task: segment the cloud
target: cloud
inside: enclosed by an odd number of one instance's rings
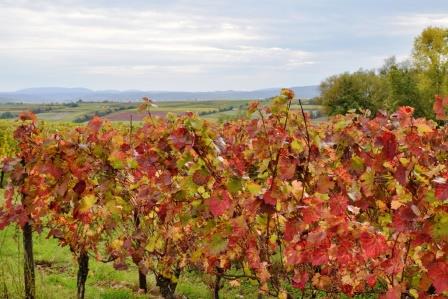
[[[0,90],[42,85],[86,86],[92,88],[126,88],[187,90],[234,89],[248,89],[265,87],[318,84],[320,80],[333,73],[380,66],[384,57],[395,55],[405,57],[410,51],[414,36],[428,24],[448,25],[447,15],[433,12],[441,10],[439,6],[426,4],[424,11],[420,2],[412,0],[397,0],[391,4],[385,0],[365,1],[362,6],[353,0],[337,2],[325,0],[306,1],[288,0],[271,1],[265,0],[243,0],[231,3],[224,0],[177,0],[173,1],[117,0],[0,0],[0,68],[9,71],[0,78]]]
[[[220,17],[198,14],[192,15],[175,10],[166,12],[151,9],[139,10],[129,8],[69,6],[50,4],[39,6],[23,5],[3,5],[0,10],[0,17],[5,25],[0,28],[0,37],[3,41],[0,47],[2,56],[36,68],[48,65],[63,73],[75,72],[89,76],[99,75],[116,77],[154,75],[163,72],[173,75],[188,75],[200,73],[216,73],[219,69],[229,74],[241,72],[245,68],[254,68],[264,71],[281,68],[292,70],[299,68],[303,65],[313,63],[313,55],[307,51],[269,46],[269,36],[248,20],[224,16]]]
[[[435,26],[448,27],[448,14],[435,13],[429,14],[425,14],[416,13],[412,14],[395,16],[390,22],[396,29],[392,32],[395,34],[417,34],[421,31],[426,27],[431,26]]]

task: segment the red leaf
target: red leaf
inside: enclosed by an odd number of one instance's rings
[[[260,106],[260,102],[254,101],[253,101],[249,103],[248,108],[248,112],[251,113],[255,112],[259,107]]]
[[[296,170],[296,162],[292,159],[290,159],[286,157],[282,157],[279,162],[279,167],[278,174],[279,178],[285,180],[289,180],[293,178],[295,174]]]
[[[447,178],[442,178],[439,183],[438,181],[435,186],[435,192],[436,198],[440,200],[444,200],[448,199],[448,183],[446,179]]]
[[[316,221],[320,219],[319,215],[316,210],[312,207],[308,207],[302,211],[303,219],[306,224],[311,224]]]
[[[366,280],[367,284],[371,287],[374,287],[376,284],[376,280],[377,282],[376,276],[372,274],[368,275],[370,276],[367,276]]]
[[[406,169],[403,165],[399,164],[401,165],[397,166],[396,172],[394,174],[395,179],[402,185],[405,186],[407,183],[408,176],[407,175]]]
[[[270,205],[275,206],[276,204],[276,199],[273,195],[273,193],[272,191],[268,191],[263,195],[263,199],[265,203]]]
[[[344,215],[347,209],[347,203],[348,205],[347,197],[346,197],[342,195],[336,195],[330,199],[330,210],[331,214],[336,216],[340,216]]]
[[[195,171],[193,175],[192,179],[195,184],[200,186],[202,185],[206,185],[209,179],[209,175],[207,171],[202,169],[198,169],[200,170]]]
[[[298,222],[290,220],[285,224],[284,239],[289,242],[293,240],[300,230],[300,227]]]
[[[409,126],[411,123],[412,116],[414,111],[414,108],[407,106],[403,106],[398,109],[398,117],[400,124],[402,127]]]
[[[315,266],[322,265],[328,262],[328,253],[325,247],[321,246],[319,246],[314,249],[308,257],[312,264],[313,265]]]
[[[380,297],[382,299],[400,299],[401,297],[401,287],[402,286],[398,285],[394,287],[389,289],[385,294]]]
[[[192,145],[193,143],[193,138],[186,128],[180,127],[182,128],[178,128],[170,135],[170,139],[175,147],[178,149],[182,149],[187,145]]]
[[[308,283],[309,277],[308,272],[296,272],[293,278],[293,286],[294,288],[303,289],[305,288],[307,281]]]
[[[448,263],[446,262],[439,261],[434,263],[429,267],[428,272],[429,275],[433,282],[434,287],[435,287],[437,292],[440,293],[444,292],[448,290]]]
[[[364,231],[364,232],[361,233],[360,239],[361,247],[364,252],[365,256],[368,258],[374,258],[380,256],[378,255],[384,254],[387,249],[387,246],[386,241],[384,237],[380,235],[375,235]]]
[[[36,115],[32,112],[21,112],[19,115],[19,119],[23,121],[30,120],[34,122],[35,120],[36,122]]]
[[[227,191],[220,191],[222,192],[218,192],[212,196],[208,202],[210,211],[212,215],[216,217],[220,216],[226,212],[226,210],[228,210],[231,205],[231,201],[230,196]]]
[[[388,131],[384,131],[382,135],[378,138],[378,142],[383,146],[382,153],[384,159],[391,160],[395,157],[398,147],[396,137],[392,132]]]
[[[436,119],[441,120],[446,120],[447,118],[444,107],[446,105],[447,99],[448,98],[443,99],[439,96],[435,96],[435,101],[433,105],[433,111],[434,111],[436,115]]]
[[[88,127],[92,129],[93,131],[98,132],[103,122],[103,121],[100,117],[96,116],[91,120],[89,121],[88,126]]]
[[[415,223],[416,219],[416,215],[415,214],[410,206],[406,205],[401,207],[396,211],[394,212],[393,217],[392,225],[398,233],[399,232],[412,231],[416,229],[416,225]]]
[[[303,211],[302,212],[303,220],[306,224],[311,224],[316,221],[320,219],[320,213],[316,206],[311,205],[301,210]]]
[[[86,188],[86,184],[84,180],[82,180],[78,182],[77,183],[73,188],[73,191],[79,195],[79,194],[83,193]]]
[[[353,241],[352,241],[348,238],[342,238],[337,249],[337,253],[336,258],[339,264],[344,265],[346,265],[350,263],[352,259],[352,253],[351,253],[353,246]]]

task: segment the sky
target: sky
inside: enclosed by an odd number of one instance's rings
[[[127,90],[131,89],[183,91],[248,90],[263,88],[314,85],[331,75],[361,68],[368,69],[379,68],[387,57],[395,55],[399,61],[410,58],[414,38],[427,26],[448,26],[448,0],[269,0],[181,0],[177,1],[161,0],[0,0],[0,91],[11,91],[24,88],[45,86],[84,87],[99,90],[112,89]]]

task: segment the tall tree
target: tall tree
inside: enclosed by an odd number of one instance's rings
[[[422,101],[418,86],[418,77],[419,75],[417,71],[412,65],[410,61],[397,62],[395,57],[391,57],[386,60],[384,65],[380,70],[380,76],[386,81],[388,96],[384,103],[385,108],[390,111],[394,111],[401,106],[409,106],[414,107],[415,110],[414,115],[419,117],[424,116],[430,117],[434,114],[429,110],[431,106]]]
[[[387,95],[387,90],[385,89],[383,80],[372,71],[359,70],[359,71],[352,73],[345,73],[338,75],[332,76],[323,81],[320,86],[321,94],[321,103],[327,107],[327,111],[330,115],[343,114],[352,109],[368,109],[374,112],[383,107],[382,104]]]
[[[419,79],[419,87],[428,103],[432,103],[434,95],[439,95],[446,94],[448,90],[448,29],[436,27],[428,27],[415,39],[413,53],[414,63],[420,74]]]

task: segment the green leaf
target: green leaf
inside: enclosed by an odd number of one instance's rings
[[[163,238],[162,238],[157,234],[154,235],[150,237],[152,238],[149,238],[148,242],[145,248],[148,252],[154,252],[155,250],[159,250],[159,251],[163,250],[164,244]]]
[[[448,237],[448,213],[444,212],[440,212],[442,213],[436,215],[434,220],[433,235],[434,237],[438,239],[440,238],[444,238]]]
[[[235,193],[236,193],[241,190],[242,186],[242,183],[241,178],[237,177],[231,177],[227,183],[227,187],[230,192]]]
[[[364,166],[364,162],[361,157],[354,155],[351,160],[351,165],[353,169],[359,171],[363,170]]]
[[[121,152],[115,152],[111,154],[108,159],[111,165],[114,169],[122,169],[125,167],[124,160],[124,154]]]
[[[212,238],[210,245],[210,253],[214,255],[217,255],[226,250],[228,244],[228,240],[219,235],[214,235]]]
[[[128,167],[132,169],[134,169],[138,168],[138,162],[133,158],[128,158],[127,163],[128,163]]]

